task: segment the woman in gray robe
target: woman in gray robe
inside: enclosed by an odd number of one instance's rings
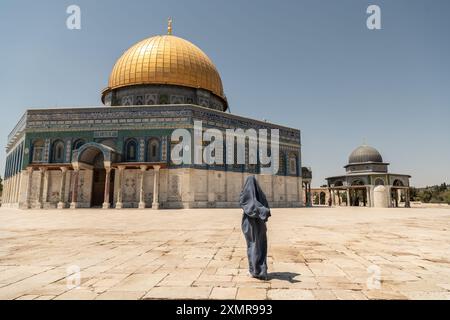
[[[249,272],[251,276],[261,279],[267,279],[267,264],[266,260],[267,256],[267,232],[266,223],[271,214],[267,200],[256,179],[255,176],[248,176],[240,195],[240,205],[243,210],[242,224],[242,228],[247,244],[247,251],[249,266]]]

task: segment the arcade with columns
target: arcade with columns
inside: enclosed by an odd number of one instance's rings
[[[355,149],[350,155],[348,163],[344,168],[347,170],[345,175],[326,178],[328,185],[329,194],[333,206],[339,205],[377,207],[400,207],[398,206],[410,207],[409,175],[388,173],[388,167],[389,163],[384,162],[380,153],[374,148],[367,145],[363,145]]]
[[[133,175],[132,190],[137,196],[132,202],[137,201],[137,207],[159,209],[160,169],[165,167],[165,163],[113,163],[114,153],[113,149],[98,143],[87,143],[74,152],[74,162],[67,164],[31,164],[17,176],[17,181],[5,186],[4,203],[16,203],[22,208],[54,208],[56,203],[57,209],[89,207],[101,207],[105,209],[113,207],[120,209],[124,207],[123,198],[129,194],[129,172]],[[127,206],[133,205],[127,197]]]

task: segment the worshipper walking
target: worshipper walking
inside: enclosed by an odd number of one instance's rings
[[[249,272],[251,276],[260,279],[267,279],[267,233],[266,222],[271,215],[269,206],[266,197],[254,176],[248,176],[240,195],[240,205],[243,210],[242,224],[242,228],[247,244],[247,253],[249,265]]]

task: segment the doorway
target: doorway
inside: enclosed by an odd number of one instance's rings
[[[104,167],[104,160],[103,155],[104,154],[100,153],[95,157],[94,161],[92,189],[91,207],[102,207],[104,200],[104,196],[106,175],[106,171]],[[114,170],[112,170],[110,176],[110,195],[109,197],[111,206],[113,202],[114,178]]]

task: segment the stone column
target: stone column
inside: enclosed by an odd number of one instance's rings
[[[346,195],[347,199],[346,204],[348,206],[350,206],[350,193],[348,187],[346,190]]]
[[[310,182],[307,183],[308,193],[308,201],[309,207],[312,207],[313,205],[312,197],[311,184]]]
[[[38,208],[43,208],[43,205],[46,199],[46,193],[44,192],[45,186],[45,174],[48,168],[42,167],[39,168],[40,174],[40,178],[38,198]]]
[[[310,205],[309,198],[308,193],[309,195],[308,183],[306,182],[304,182],[305,194],[305,204],[308,208]]]
[[[22,177],[22,173],[20,171],[18,174],[19,184],[18,182],[17,198],[16,200],[18,208],[20,205],[20,194],[22,187],[23,181]]]
[[[335,194],[334,189],[331,189],[332,206],[335,206],[336,204]]]
[[[10,176],[8,179],[8,191],[7,202],[9,203],[13,202],[11,201],[12,197],[12,189],[13,185],[12,181],[12,177]]]
[[[8,193],[9,185],[8,187],[9,182],[7,178],[5,178],[4,183],[3,181],[4,187],[2,195],[2,204],[4,204],[9,203],[8,198]]]
[[[8,201],[9,203],[13,203],[14,187],[14,180],[15,182],[14,177],[16,176],[11,176],[10,179],[11,183],[10,181],[11,186],[10,187],[10,191],[8,197]]]
[[[12,178],[12,186],[10,198],[10,203],[14,203],[15,202],[14,199],[16,187],[16,176],[15,174]]]
[[[304,205],[308,207],[309,206],[312,204],[310,200],[311,198],[310,190],[307,182],[304,182],[303,184],[304,192],[304,196],[305,202],[304,200]]]
[[[374,207],[375,206],[374,201],[374,186],[370,186],[370,193],[371,203],[371,207]]]
[[[411,207],[410,204],[410,191],[409,186],[406,190],[405,188],[405,208],[409,208]]]
[[[17,183],[17,175],[16,173],[13,177],[13,185],[11,197],[11,201],[9,202],[14,203],[15,203],[15,199]]]
[[[15,201],[17,204],[18,206],[19,198],[20,189],[21,181],[21,175],[20,171],[16,174],[17,176],[17,183],[15,195]]]
[[[370,187],[366,187],[366,196],[367,202],[366,206],[369,207],[373,206],[371,204],[371,200]]]
[[[15,176],[11,176],[13,177],[10,177],[10,186],[9,197],[8,195],[9,199],[9,203],[11,203],[11,205],[14,201],[13,202],[14,189],[14,185],[15,179],[14,181]]]
[[[8,179],[9,183],[8,192],[8,197],[7,201],[8,203],[12,203],[13,186],[13,176],[10,176]]]
[[[14,203],[15,186],[16,184],[16,176],[14,175],[11,179],[11,193],[9,197],[10,197],[10,203]]]
[[[140,179],[140,188],[139,199],[139,203],[138,208],[140,209],[144,209],[146,204],[145,203],[145,198],[144,185],[144,181],[145,173],[147,169],[147,166],[145,165],[141,165],[140,168],[141,172]]]
[[[118,179],[118,186],[117,201],[115,207],[117,209],[122,209],[123,204],[122,201],[122,183],[125,166],[118,166],[118,172],[119,170]]]
[[[70,205],[70,208],[73,209],[77,208],[78,192],[79,174],[79,168],[74,168],[73,174],[72,185],[72,201]]]
[[[312,206],[311,197],[311,190],[310,186],[308,182],[306,182],[305,185],[305,192],[306,204],[309,208],[310,207]]]
[[[155,165],[153,166],[154,172],[154,181],[153,194],[153,198],[152,209],[159,209],[159,173],[160,167],[159,165]]]
[[[48,202],[48,198],[49,180],[49,170],[45,169],[44,174],[44,179],[42,195],[43,194],[42,202],[42,206],[46,206],[44,205]]]
[[[60,192],[60,199],[57,205],[58,210],[59,209],[63,209],[65,206],[65,193],[66,177],[67,167],[60,167],[61,171],[61,175]]]
[[[307,207],[311,207],[312,203],[311,202],[311,192],[309,188],[309,183],[307,182],[305,182],[305,197],[306,205]]]
[[[32,185],[33,171],[33,167],[29,167],[25,170],[27,170],[28,176],[28,182],[27,187],[25,200],[27,208],[31,208],[31,199]]]
[[[387,197],[388,201],[388,207],[392,207],[392,201],[391,192],[391,188],[390,186],[386,186]]]
[[[9,203],[8,197],[9,191],[9,180],[7,177],[4,181],[4,190],[2,196],[2,203],[4,204]]]
[[[109,167],[105,167],[106,176],[105,177],[104,197],[104,201],[102,205],[102,208],[105,209],[109,209],[110,207],[110,180],[111,174],[110,176],[111,170],[111,168]]]
[[[16,176],[15,174],[12,178],[12,186],[10,198],[10,203],[14,203],[14,199],[16,187]]]
[[[307,183],[305,182],[303,182],[304,191],[305,201],[305,206],[308,206],[309,205],[308,200],[308,194]]]
[[[9,178],[10,184],[8,195],[8,203],[13,203],[14,184],[14,176],[12,176]]]

